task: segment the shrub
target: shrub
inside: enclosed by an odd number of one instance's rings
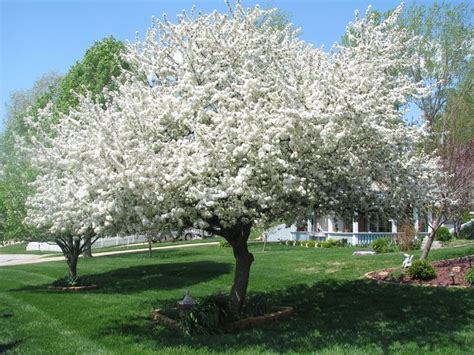
[[[323,242],[318,242],[317,245],[318,247],[323,248],[324,248],[343,247],[347,245],[347,239],[336,240],[334,239],[329,239]]]
[[[418,238],[416,240],[415,238],[412,245],[412,249],[410,250],[420,250],[421,248],[422,243],[422,239]]]
[[[459,234],[459,238],[462,239],[474,239],[474,223],[471,223],[470,225],[460,230]]]
[[[308,243],[308,247],[310,248],[314,248],[316,244],[317,243],[313,240],[310,240]]]
[[[386,238],[381,238],[373,241],[371,244],[372,249],[378,254],[383,253],[396,252],[400,250],[399,246],[397,244]]]
[[[52,286],[59,287],[70,287],[83,286],[87,286],[91,284],[91,283],[87,278],[75,276],[76,277],[74,277],[67,276],[60,279],[56,280],[52,283]]]
[[[471,286],[474,285],[474,268],[470,268],[466,273],[464,278],[466,283]]]
[[[389,280],[394,282],[398,282],[402,280],[404,276],[404,273],[402,271],[396,270],[394,271],[392,271],[389,276]]]
[[[417,260],[412,263],[412,265],[407,269],[407,274],[413,279],[425,280],[429,280],[437,277],[436,272],[434,268],[428,261],[424,260]]]
[[[219,243],[219,246],[222,248],[230,248],[230,244],[227,240],[223,239],[225,240],[221,240]]]
[[[267,298],[264,294],[254,294],[247,297],[246,301],[243,307],[243,313],[249,316],[261,316],[269,312],[269,306]]]
[[[216,295],[211,295],[205,298],[200,302],[189,312],[185,314],[181,320],[181,324],[186,335],[201,334],[214,334],[222,332],[221,325],[235,318],[231,308],[228,296],[223,294],[214,294]]]
[[[383,253],[387,253],[389,249],[389,240],[385,238],[381,238],[373,241],[371,244],[372,249],[378,254]]]
[[[399,229],[400,234],[398,234],[397,239],[397,244],[401,251],[405,251],[416,250],[420,249],[421,245],[421,241],[418,242],[418,239],[415,238],[416,234],[416,230],[412,224],[403,224]]]
[[[436,232],[435,236],[435,240],[443,242],[447,242],[451,240],[452,236],[447,227],[440,227]]]

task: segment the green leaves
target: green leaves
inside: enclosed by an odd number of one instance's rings
[[[15,239],[25,240],[32,238],[36,239],[37,232],[23,223],[26,213],[25,200],[33,192],[29,184],[36,179],[37,173],[31,166],[27,158],[15,147],[17,135],[29,142],[34,134],[25,124],[26,117],[31,116],[34,120],[38,120],[38,112],[48,104],[52,104],[51,114],[41,116],[41,129],[46,133],[51,131],[51,125],[57,123],[61,114],[68,113],[70,109],[76,107],[78,100],[77,96],[89,91],[93,98],[105,103],[102,92],[105,86],[110,90],[114,90],[114,78],[119,76],[123,69],[129,69],[128,64],[120,57],[126,46],[119,40],[110,37],[95,43],[86,53],[83,59],[72,66],[68,73],[63,77],[53,73],[46,74],[37,81],[31,89],[17,92],[12,95],[8,104],[8,109],[5,132],[0,137],[0,241]]]

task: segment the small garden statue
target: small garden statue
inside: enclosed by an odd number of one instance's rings
[[[404,254],[405,259],[404,260],[402,264],[402,268],[405,269],[409,268],[412,264],[412,262],[414,255]]]

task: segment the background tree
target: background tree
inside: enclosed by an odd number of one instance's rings
[[[437,119],[443,112],[451,90],[455,89],[464,78],[467,72],[469,59],[472,55],[472,43],[473,33],[472,22],[473,8],[466,3],[454,4],[447,2],[435,3],[429,7],[414,2],[403,14],[400,19],[400,26],[408,31],[411,36],[419,36],[420,41],[416,42],[416,46],[407,46],[408,50],[412,52],[418,59],[414,66],[409,69],[409,73],[416,81],[431,85],[432,89],[430,93],[414,101],[422,111],[424,116],[431,127],[435,124]]]
[[[458,191],[457,196],[458,199],[457,208],[453,210],[451,217],[454,223],[454,235],[458,234],[462,222],[470,218],[468,213],[474,209],[472,190],[474,190],[474,101],[473,93],[474,63],[471,58],[465,77],[456,90],[451,90],[443,115],[437,121],[435,127],[435,131],[439,133],[439,142],[437,149],[443,163],[443,167],[449,177],[448,182],[452,190]]]
[[[429,7],[415,3],[405,11],[400,20],[401,27],[408,30],[412,36],[420,36],[416,46],[407,46],[408,51],[414,54],[418,59],[417,64],[408,70],[414,80],[431,85],[430,93],[415,100],[431,130],[433,138],[427,149],[434,150],[440,159],[440,167],[446,175],[438,183],[446,186],[439,186],[437,195],[440,200],[431,206],[433,215],[432,231],[425,245],[421,258],[428,256],[437,229],[448,220],[454,220],[455,232],[459,229],[461,217],[472,207],[472,197],[471,193],[474,169],[473,150],[474,132],[472,90],[473,63],[472,58],[472,44],[473,32],[472,21],[473,7],[466,3],[455,4],[445,3],[434,3]]]
[[[446,221],[453,219],[456,232],[459,227],[461,219],[472,206],[472,188],[473,174],[472,143],[474,139],[472,113],[472,75],[473,71],[472,54],[472,44],[473,32],[472,21],[473,7],[466,3],[452,4],[446,2],[435,3],[430,6],[419,5],[415,2],[402,13],[397,25],[400,31],[408,31],[409,35],[420,39],[406,46],[406,54],[417,58],[415,64],[408,68],[408,74],[415,80],[428,86],[429,90],[426,94],[414,99],[430,129],[433,138],[425,144],[425,150],[436,152],[440,160],[439,166],[448,178],[442,177],[438,179],[436,193],[440,200],[436,205],[432,205],[434,217],[431,227],[434,232],[429,236],[421,258],[426,258],[431,247],[435,232]],[[390,15],[391,10],[384,14],[374,12],[378,22]],[[345,39],[346,46],[351,44]],[[440,184],[447,184],[443,188]]]
[[[55,103],[55,108],[63,113],[67,113],[78,104],[78,96],[88,93],[91,94],[93,99],[103,105],[105,104],[105,100],[103,91],[106,86],[108,90],[116,90],[116,84],[114,80],[120,75],[123,69],[130,69],[128,63],[122,59],[122,55],[125,50],[125,43],[112,37],[108,37],[94,43],[86,52],[83,58],[72,66],[62,81],[59,90],[58,97]]]
[[[5,120],[5,130],[0,136],[0,241],[15,240],[26,240],[32,238],[34,230],[22,223],[26,215],[25,200],[31,192],[29,185],[35,178],[36,172],[29,164],[26,158],[15,146],[17,136],[28,137],[28,129],[25,123],[25,118],[29,115],[36,115],[39,109],[44,108],[47,102],[55,99],[61,80],[61,76],[55,73],[48,73],[37,80],[31,89],[13,92],[7,105],[7,112]]]

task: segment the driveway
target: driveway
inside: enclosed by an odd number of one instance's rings
[[[0,267],[5,266],[32,264],[64,260],[64,256],[39,255],[29,254],[0,254]],[[195,247],[201,247],[214,245],[218,245],[218,242],[210,242],[206,243],[202,243],[184,244],[167,246],[157,247],[153,247],[152,250],[169,249],[173,249]],[[134,253],[141,252],[146,252],[150,249],[146,248],[142,248],[138,249],[124,250],[105,252],[94,252],[92,256],[96,257],[114,255]]]

